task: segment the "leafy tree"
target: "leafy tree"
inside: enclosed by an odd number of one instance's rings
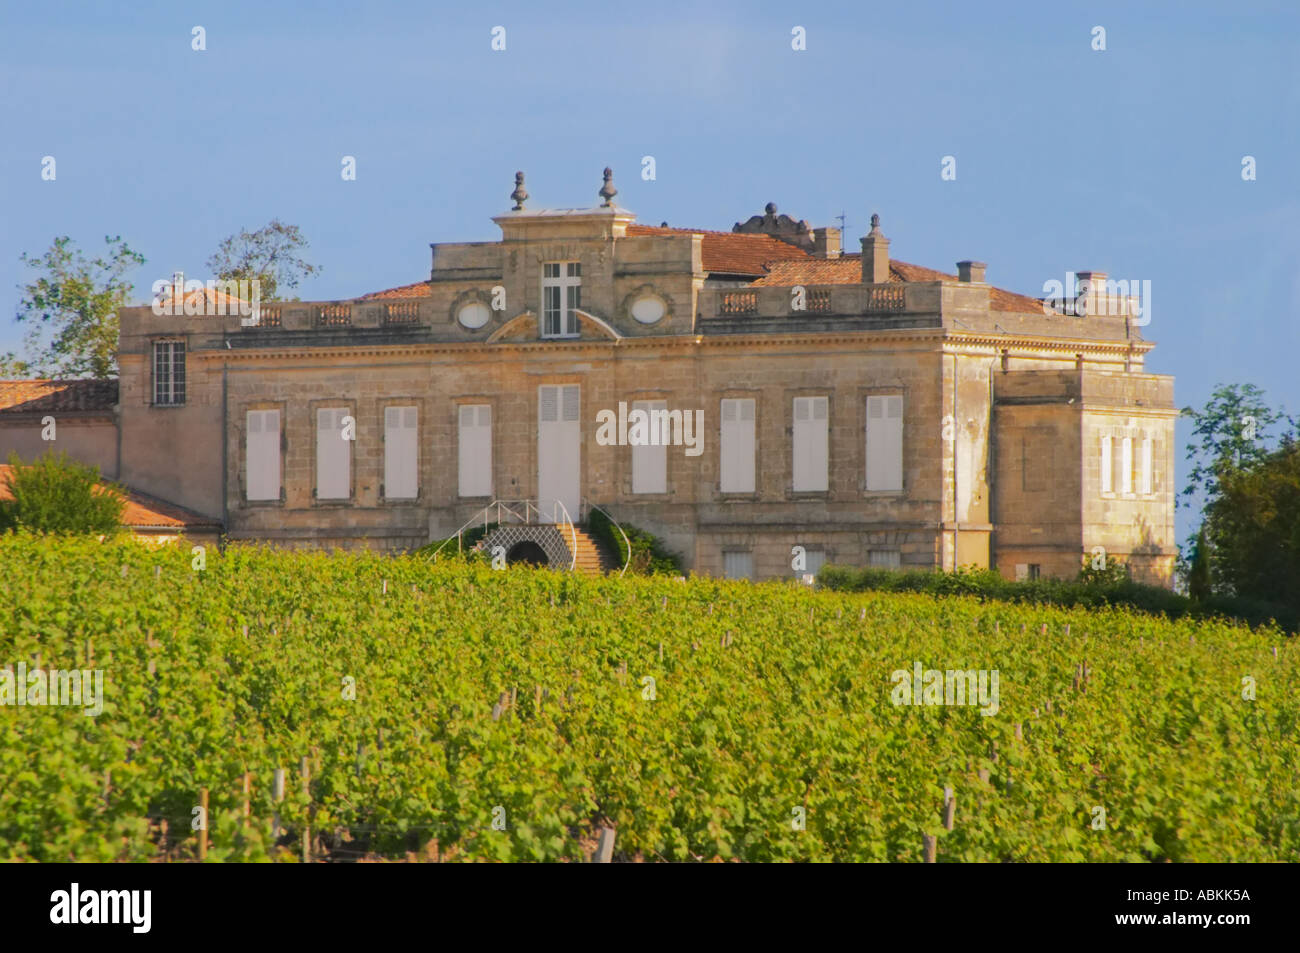
[[[1191,599],[1199,602],[1207,598],[1212,593],[1209,558],[1209,552],[1205,525],[1203,522],[1194,541],[1187,577],[1187,593]]]
[[[10,469],[6,478],[10,499],[0,502],[0,530],[18,529],[61,534],[113,534],[121,529],[122,516],[126,503],[120,485],[99,483],[99,469],[70,460],[65,453],[49,453],[25,466],[15,453],[9,456]]]
[[[1218,471],[1219,492],[1205,511],[1213,576],[1229,594],[1262,600],[1276,600],[1300,608],[1300,487],[1300,442],[1287,437],[1279,448],[1246,467],[1228,466]]]
[[[1297,422],[1281,412],[1272,410],[1264,401],[1264,392],[1251,384],[1219,384],[1202,410],[1184,407],[1181,415],[1194,421],[1192,440],[1188,444],[1185,459],[1193,464],[1182,494],[1182,506],[1190,506],[1197,495],[1203,495],[1208,503],[1218,495],[1218,470],[1224,466],[1247,467],[1265,457],[1269,449],[1269,429],[1276,423],[1285,421],[1294,427]]]
[[[273,219],[269,224],[253,232],[243,229],[236,235],[229,236],[221,242],[216,252],[208,259],[207,264],[218,280],[259,280],[261,301],[286,300],[278,297],[282,288],[296,288],[302,278],[318,273],[321,268],[306,261],[301,253],[310,246],[298,227]]]
[[[106,237],[107,250],[102,256],[87,260],[68,236],[58,237],[42,256],[34,258],[24,253],[19,260],[42,274],[20,289],[24,292],[15,317],[18,322],[32,322],[24,343],[31,360],[21,362],[11,353],[0,360],[5,373],[34,374],[47,377],[92,377],[103,380],[117,375],[118,309],[129,303],[133,285],[125,276],[146,262],[144,257],[130,249],[119,237]]]

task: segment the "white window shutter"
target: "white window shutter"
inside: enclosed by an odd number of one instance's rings
[[[280,414],[278,410],[258,410],[246,412],[246,494],[250,501],[280,500]]]
[[[1128,494],[1133,493],[1133,450],[1132,437],[1123,437],[1121,444],[1121,489],[1123,493]]]
[[[350,495],[351,476],[350,472],[351,454],[351,441],[343,439],[342,421],[348,410],[337,408],[317,408],[317,462],[316,485],[317,499],[347,499]]]
[[[1144,438],[1142,442],[1141,455],[1141,477],[1140,492],[1145,495],[1153,493],[1153,441],[1149,438]]]
[[[563,387],[563,393],[562,420],[572,422],[579,420],[580,402],[580,387],[576,385],[568,385]]]
[[[418,407],[388,407],[385,411],[385,435],[384,448],[385,462],[384,493],[385,499],[412,499],[418,497]]]
[[[462,405],[460,409],[458,479],[460,496],[471,497],[491,496],[492,492],[492,444],[491,405]],[[547,390],[554,394],[554,388],[543,388],[543,402],[545,406]],[[553,412],[558,406],[553,398],[549,405]],[[544,405],[543,414],[545,418],[546,409]]]
[[[656,445],[631,445],[632,466],[632,492],[636,494],[667,492],[667,448],[662,444],[663,435],[658,434],[653,411],[667,408],[666,401],[634,401],[631,409],[645,412],[647,419],[646,434],[657,441]]]
[[[792,450],[793,456],[793,490],[798,491],[826,491],[828,486],[828,397],[814,397],[795,398]]]
[[[866,487],[868,491],[897,491],[902,489],[903,400],[901,395],[885,395],[867,397],[866,456]]]
[[[721,401],[721,426],[719,454],[720,472],[720,491],[724,493],[752,493],[755,489],[755,451],[754,398],[740,399],[725,399]]]
[[[753,579],[753,561],[751,552],[724,552],[724,577],[730,579]]]

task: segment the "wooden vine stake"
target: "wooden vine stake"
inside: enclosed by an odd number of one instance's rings
[[[597,849],[591,862],[596,863],[611,863],[613,850],[617,830],[611,826],[605,826],[601,828]]]
[[[251,773],[246,771],[243,775],[242,782],[243,805],[242,810],[242,814],[246,824],[251,816]]]
[[[310,765],[307,756],[302,756],[300,766],[300,771],[302,778],[302,792],[307,805],[308,814],[310,815],[311,798],[310,793]],[[309,864],[312,860],[312,856],[310,836],[310,822],[304,824],[302,835],[302,861]]]
[[[278,768],[274,770],[273,781],[273,802],[278,805],[283,800],[285,784],[285,772],[283,768]],[[273,843],[280,838],[280,816],[277,808],[273,813],[272,826],[272,839]]]
[[[936,839],[934,835],[922,834],[923,844],[923,854],[925,863],[936,863]]]
[[[944,792],[945,801],[944,816],[944,827],[946,831],[952,831],[954,826],[956,803],[955,793],[951,787],[945,787]]]
[[[208,789],[205,787],[200,789],[200,801],[201,813],[203,820],[199,833],[199,858],[200,862],[205,861],[207,856],[208,836],[208,814],[209,798]]]
[[[664,657],[663,644],[661,641],[658,646],[658,653],[659,661],[662,662]]]

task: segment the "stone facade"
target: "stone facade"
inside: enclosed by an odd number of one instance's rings
[[[1045,314],[1041,302],[986,285],[983,263],[962,262],[956,276],[894,261],[877,222],[857,255],[840,254],[840,234],[766,212],[727,232],[637,226],[631,213],[612,204],[578,210],[514,210],[499,216],[500,242],[433,245],[430,280],[346,301],[265,305],[259,326],[244,327],[239,316],[159,316],[147,307],[121,311],[121,476],[132,485],[223,521],[231,538],[271,540],[288,546],[365,546],[398,552],[453,534],[493,500],[538,500],[540,386],[578,385],[577,498],[658,535],[697,573],[723,574],[730,553],[747,552],[754,578],[791,577],[791,547],[819,550],[828,562],[914,567],[995,566],[1005,574],[1073,575],[1095,545],[1132,562],[1144,577],[1168,582],[1173,554],[1173,380],[1144,373],[1145,341],[1125,299],[1080,318]],[[695,457],[668,445],[663,491],[633,493],[633,449],[597,440],[597,414],[648,399],[703,413],[703,452]],[[902,397],[901,490],[868,490],[866,438],[869,397]],[[317,499],[317,409],[340,408],[355,420],[346,500]],[[721,400],[753,398],[754,491],[721,492]],[[418,497],[409,501],[385,496],[385,409],[418,407]],[[458,481],[458,413],[463,405],[491,407],[491,494],[462,498]],[[279,410],[281,499],[248,499],[248,411]],[[826,490],[795,489],[796,398],[826,398]],[[1120,475],[1102,493],[1098,449],[1102,437],[1153,442],[1150,494],[1131,456],[1129,493]],[[159,341],[184,341],[186,383],[183,404],[156,406],[152,356]],[[580,303],[545,289],[550,269],[564,273],[571,263]]]

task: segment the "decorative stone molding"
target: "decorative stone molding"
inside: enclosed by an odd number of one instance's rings
[[[637,324],[647,327],[661,326],[671,322],[675,313],[673,298],[648,282],[639,286],[624,297],[620,305],[619,314],[625,320],[631,320]],[[660,300],[664,307],[664,312],[661,317],[653,321],[644,321],[633,314],[633,305],[640,299],[651,296]]]
[[[765,214],[753,216],[743,223],[736,223],[733,229],[733,233],[752,234],[765,234],[811,252],[814,244],[813,230],[806,220],[797,221],[784,214],[777,214],[777,206],[769,201],[765,208]]]
[[[489,322],[493,320],[500,320],[503,313],[492,308],[492,297],[490,293],[481,289],[475,288],[460,293],[453,299],[449,311],[449,319],[452,324],[469,333],[476,333],[483,328],[468,328],[459,321],[459,312],[466,304],[480,303],[487,307],[490,314]]]

